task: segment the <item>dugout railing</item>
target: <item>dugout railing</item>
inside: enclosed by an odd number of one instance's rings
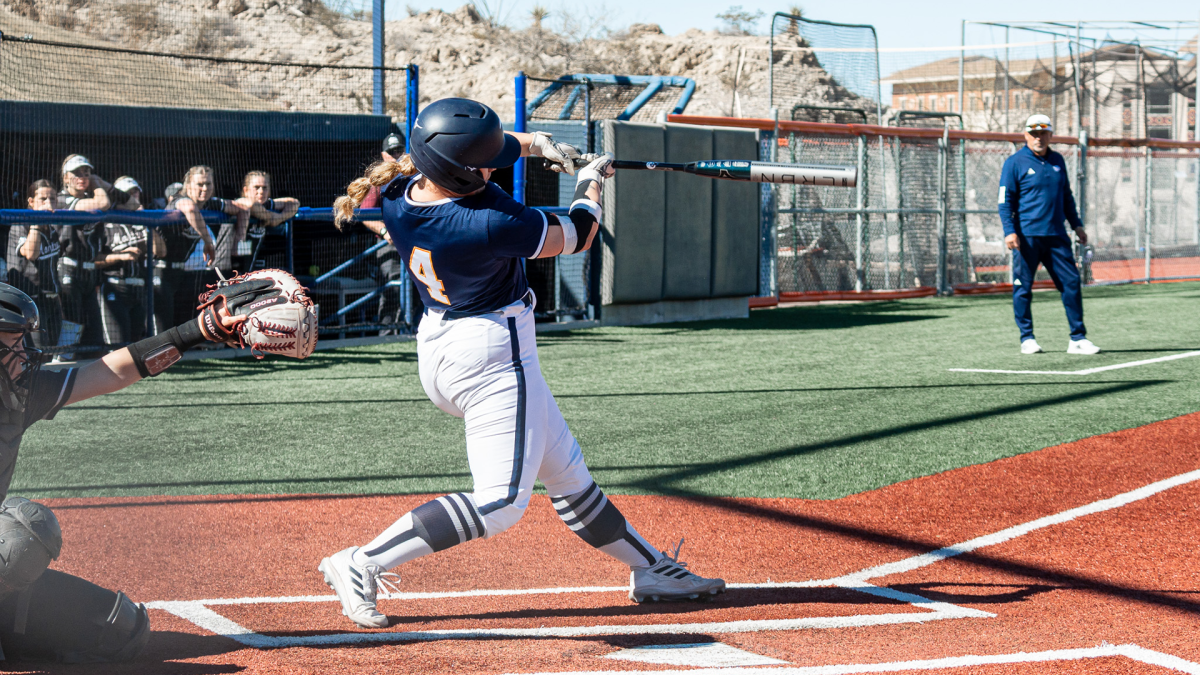
[[[325,340],[358,335],[413,333],[423,307],[414,291],[407,269],[401,264],[391,279],[365,272],[370,260],[388,246],[386,241],[364,243],[366,238],[340,237],[353,252],[348,254],[335,251],[324,252],[330,266],[327,270],[316,264],[303,265],[316,259],[311,255],[298,255],[299,239],[296,235],[297,223],[332,223],[334,216],[332,208],[301,207],[294,218],[275,229],[280,251],[268,263],[293,273],[309,290],[318,306],[320,333]],[[188,226],[181,212],[170,210],[114,211],[42,211],[0,208],[0,226],[127,224],[153,229],[169,226]],[[162,263],[155,259],[154,250],[148,250],[144,259],[144,277],[136,285],[143,293],[141,301],[145,310],[146,334],[156,333],[155,308],[157,291],[162,285]],[[100,343],[69,342],[43,348],[49,354],[91,354],[125,346],[125,341]],[[399,321],[379,322],[386,294],[399,306]],[[209,226],[233,224],[233,217],[217,211],[200,211]],[[382,220],[381,209],[360,209],[355,212],[355,221]],[[547,213],[565,214],[566,209],[555,207],[539,207]],[[200,268],[211,273],[211,282],[217,279],[211,269]],[[196,296],[204,286],[196,286]],[[96,288],[104,289],[102,280]]]
[[[1025,143],[1022,134],[965,131],[943,124],[941,129],[672,115],[668,122],[759,129],[761,160],[854,165],[861,176],[855,189],[805,186],[762,185],[761,295],[784,300],[885,297],[1007,291],[1011,286],[1011,256],[1003,245],[1003,233],[996,208],[999,174],[1003,161]],[[1087,284],[1113,284],[1200,279],[1200,142],[1157,139],[1087,138],[1054,136],[1053,148],[1064,156],[1089,243],[1075,248]],[[1038,285],[1050,284],[1044,275]]]

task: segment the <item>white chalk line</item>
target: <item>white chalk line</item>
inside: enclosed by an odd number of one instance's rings
[[[948,369],[949,372],[990,373],[1001,374],[1065,375],[1090,375],[1098,373],[1193,357],[1200,356],[1200,350],[1178,354],[1094,368],[1072,371],[1019,370],[955,368]]]
[[[1145,499],[1167,490],[1200,480],[1200,470],[1194,470],[1106,499],[1021,524],[984,536],[900,561],[884,564],[831,580],[839,585],[908,572],[940,561],[985,547],[1000,544],[1037,530],[1071,521],[1080,517],[1103,512]]]
[[[976,666],[1071,661],[1100,658],[1124,657],[1136,661],[1196,675],[1200,675],[1200,665],[1171,655],[1143,648],[1134,644],[1110,645],[1106,643],[1092,648],[1054,650],[1028,653],[1024,652],[995,655],[969,655],[939,659],[860,664],[831,665],[806,667],[744,667],[690,668],[683,670],[655,670],[653,675],[759,675],[766,673],[773,675],[850,675],[860,673],[870,673],[959,668]],[[631,671],[589,671],[557,672],[552,675],[626,675]],[[547,672],[535,675],[551,675]]]
[[[1123,506],[1200,479],[1200,470],[1195,470],[1096,502],[1024,523],[938,550],[829,579],[803,581],[729,584],[729,588],[752,589],[838,587],[903,602],[927,611],[919,612],[769,620],[754,620],[685,624],[654,624],[422,631],[371,633],[343,633],[303,636],[269,636],[256,633],[209,609],[209,606],[314,602],[336,602],[336,596],[297,596],[149,602],[146,607],[170,612],[210,632],[236,640],[248,647],[265,648],[488,638],[580,637],[598,635],[733,633],[858,627],[969,618],[992,618],[997,615],[867,583],[871,579],[907,572],[988,546],[996,545],[1044,528]],[[580,587],[393,594],[387,597],[397,599],[429,599],[569,593],[625,592],[627,587]]]

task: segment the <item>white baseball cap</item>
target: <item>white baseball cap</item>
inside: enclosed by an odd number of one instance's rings
[[[76,154],[74,154],[67,157],[64,161],[62,168],[62,172],[72,172],[81,167],[86,166],[94,169],[94,167],[86,157]]]
[[[1053,132],[1053,126],[1049,116],[1042,114],[1033,114],[1026,120],[1025,131],[1043,130]]]
[[[114,188],[127,192],[135,189],[141,191],[142,189],[138,183],[134,178],[127,176],[122,176],[113,183]]]

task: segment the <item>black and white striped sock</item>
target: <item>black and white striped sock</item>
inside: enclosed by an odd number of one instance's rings
[[[444,496],[422,505],[402,517],[372,541],[354,553],[354,563],[361,565],[372,563],[387,570],[406,562],[484,536],[485,527],[471,496],[461,493]]]
[[[592,546],[632,567],[642,568],[655,564],[663,558],[662,554],[652,546],[630,525],[622,514],[594,482],[588,488],[572,495],[552,497],[552,502],[559,516],[570,529]]]

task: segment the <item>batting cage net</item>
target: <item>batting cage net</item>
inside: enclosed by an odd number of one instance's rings
[[[415,78],[415,66],[372,68],[370,50],[345,47],[348,38],[370,45],[370,17],[352,3],[229,1],[172,5],[104,0],[64,5],[27,0],[0,9],[0,209],[104,211],[106,222],[65,219],[36,225],[7,215],[0,230],[7,238],[2,278],[29,292],[43,308],[44,325],[38,346],[65,356],[87,356],[137,339],[149,331],[173,326],[194,315],[197,295],[222,275],[270,267],[293,270],[322,306],[323,332],[332,337],[408,329],[400,298],[403,272],[393,250],[359,223],[339,234],[326,217],[304,220],[309,206],[327,207],[381,152],[390,133],[402,131]],[[215,269],[204,262],[204,232],[212,240]],[[382,75],[387,93],[380,103],[374,97],[377,75]],[[147,211],[147,217],[123,220],[119,214]],[[180,213],[188,201],[204,215]]]
[[[879,55],[877,38],[873,26],[834,23],[814,20],[781,12],[774,15],[771,22],[768,91],[769,108],[778,108],[783,119],[788,119],[788,112],[793,111],[792,118],[808,121],[826,121],[837,108],[855,111],[832,119],[838,122],[861,121],[849,119],[862,111],[872,123],[878,120],[881,110]],[[797,116],[796,110],[808,110],[805,116]]]

